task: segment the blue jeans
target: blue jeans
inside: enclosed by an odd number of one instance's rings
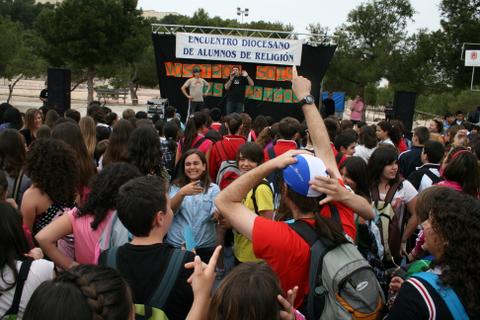
[[[226,106],[226,113],[227,115],[233,113],[240,113],[244,112],[244,103],[240,102],[235,102],[227,101]]]

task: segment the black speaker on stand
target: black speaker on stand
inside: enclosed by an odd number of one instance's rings
[[[411,140],[412,133],[413,120],[416,102],[417,92],[397,91],[395,93],[393,107],[394,118],[401,121],[405,125],[406,135]]]
[[[47,72],[48,80],[48,108],[56,110],[61,117],[66,110],[70,109],[71,105],[71,98],[70,94],[71,82],[71,72],[67,69],[49,68]]]

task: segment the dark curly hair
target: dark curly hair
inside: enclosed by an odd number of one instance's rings
[[[26,155],[25,143],[21,134],[17,130],[13,129],[7,129],[0,133],[0,169],[4,170],[12,177],[17,177],[20,171],[24,164]]]
[[[479,314],[480,310],[480,272],[480,259],[479,261],[480,252],[480,203],[473,198],[467,195],[446,187],[439,187],[430,200],[431,206],[429,216],[433,230],[437,233],[444,242],[443,254],[433,265],[442,267],[442,273],[440,277],[442,283],[453,288],[460,298],[467,311],[471,314]]]
[[[91,224],[91,229],[96,230],[98,226],[104,219],[108,211],[116,206],[116,201],[119,189],[123,184],[134,178],[142,176],[140,172],[134,165],[119,162],[111,164],[104,167],[100,174],[93,179],[91,191],[86,202],[79,211],[78,216],[91,215],[95,217]]]
[[[160,147],[160,142],[158,134],[153,127],[147,127],[143,126],[135,129],[132,133],[128,143],[128,162],[136,166],[144,175],[151,174],[161,175],[162,170],[161,162],[162,158],[162,153]]]
[[[26,175],[30,177],[33,184],[47,194],[54,203],[72,204],[75,199],[78,176],[78,169],[76,164],[75,153],[65,142],[59,140],[42,138],[36,140],[31,144],[29,152],[27,154],[25,169]]]
[[[76,153],[75,162],[78,168],[79,173],[77,183],[78,192],[82,193],[84,187],[89,185],[90,180],[96,173],[96,169],[94,165],[93,159],[88,153],[79,125],[72,121],[57,124],[51,131],[51,137],[63,141],[69,145]]]

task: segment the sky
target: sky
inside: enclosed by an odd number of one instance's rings
[[[296,32],[306,32],[306,26],[310,23],[319,23],[323,26],[327,26],[332,31],[338,26],[345,22],[349,12],[365,1],[357,0],[295,0],[291,1],[277,0],[190,0],[186,1],[172,0],[168,1],[162,0],[139,0],[139,6],[145,10],[154,10],[162,12],[176,12],[185,15],[191,16],[197,9],[202,8],[206,10],[210,16],[218,16],[232,19],[236,18],[241,19],[236,13],[237,7],[248,8],[250,12],[249,16],[245,18],[244,22],[262,20],[273,22],[291,23],[294,27]],[[427,28],[434,31],[440,27],[440,17],[439,8],[440,0],[409,0],[417,13],[413,16],[415,22],[408,24],[407,31],[413,33],[420,28]]]

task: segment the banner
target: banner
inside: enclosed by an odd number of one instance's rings
[[[302,41],[296,40],[269,38],[242,37],[236,36],[187,33],[176,33],[176,58],[204,60],[229,61],[232,62],[253,63],[283,65],[301,65],[302,49]]]
[[[465,66],[470,67],[480,67],[480,50],[466,50],[465,53]]]

